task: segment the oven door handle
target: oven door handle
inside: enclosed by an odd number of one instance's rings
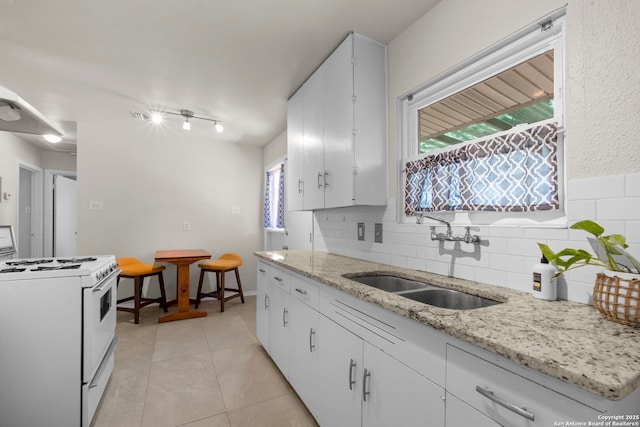
[[[118,338],[114,337],[99,367],[94,376],[93,381],[89,385],[89,389],[97,387],[103,371],[106,369],[107,362],[111,354],[113,353],[118,340]]]
[[[94,293],[103,291],[105,288],[109,286],[109,281],[112,277],[113,276],[118,274],[122,271],[120,269],[116,269],[107,276],[100,282],[102,284],[99,286],[97,285],[92,288],[92,292]]]

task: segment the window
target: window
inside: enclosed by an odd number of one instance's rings
[[[457,69],[427,84],[424,88],[400,101],[403,118],[404,212],[409,216],[421,211],[488,212],[528,212],[551,211],[560,211],[563,194],[562,176],[563,82],[563,17],[556,16],[540,25],[526,30],[488,52],[473,58]]]
[[[284,203],[284,182],[285,178],[284,167],[284,163],[281,163],[276,166],[266,171],[264,206],[264,227],[274,229],[284,229],[285,224],[284,219],[285,208]]]

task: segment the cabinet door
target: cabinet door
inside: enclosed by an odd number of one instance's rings
[[[380,350],[364,342],[364,368],[362,382],[362,426],[416,426],[420,425],[443,426],[445,409],[443,389],[400,362],[390,357]]]
[[[319,353],[320,362],[322,401],[321,407],[318,418],[319,424],[324,426],[351,427],[361,425],[361,392],[363,367],[362,362],[363,340],[324,316],[320,316],[320,329],[322,333],[322,343],[326,343]]]
[[[269,354],[285,377],[289,379],[289,372],[288,368],[289,364],[290,332],[289,322],[290,318],[289,307],[289,295],[281,289],[276,286],[271,285],[269,294],[270,318],[270,337]]]
[[[501,425],[491,419],[475,409],[458,399],[452,395],[447,393],[446,398],[446,427],[468,427],[472,425],[475,427],[500,427]]]
[[[321,374],[319,363],[319,343],[321,336],[319,329],[319,315],[315,310],[295,298],[290,297],[291,307],[290,311],[291,355],[289,368],[291,384],[311,413],[317,416],[319,411],[321,398],[320,386]]]
[[[354,98],[352,54],[353,50],[353,35],[350,35],[332,54],[323,65],[323,111],[325,174],[325,207],[329,208],[353,205],[354,193],[353,158]]]
[[[297,93],[292,96],[288,102],[287,115],[287,169],[286,173],[287,179],[286,195],[287,199],[287,209],[293,211],[298,211],[303,209],[303,160],[304,138],[304,88],[301,88]]]
[[[259,341],[268,353],[270,349],[270,333],[269,288],[268,268],[263,262],[258,262],[257,283],[256,316],[256,334]]]
[[[322,101],[323,97],[323,70],[321,66],[308,80],[303,87],[304,93],[304,119],[303,183],[304,189],[303,206],[304,210],[311,210],[324,208],[324,170],[323,121]]]

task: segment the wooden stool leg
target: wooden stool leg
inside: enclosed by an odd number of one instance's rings
[[[242,287],[238,269],[237,267],[233,270],[235,270],[235,274],[237,283],[238,289],[240,295],[241,301],[244,305],[245,302]]]
[[[140,304],[141,294],[142,290],[143,278],[138,276],[134,280],[134,323],[137,324],[139,323],[140,311]]]
[[[220,279],[219,292],[219,296],[221,307],[221,312],[224,312],[225,292],[225,273],[227,272],[219,272]]]
[[[195,304],[195,308],[197,309],[199,305],[201,300],[202,290],[203,281],[205,273],[205,269],[201,269],[200,274],[199,281],[196,298]]]
[[[158,275],[159,284],[160,288],[161,296],[162,300],[161,307],[166,314],[168,312],[166,295],[164,281],[162,272],[161,271]]]

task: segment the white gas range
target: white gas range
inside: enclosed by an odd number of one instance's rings
[[[0,427],[39,426],[89,426],[113,369],[115,343],[117,266],[113,255],[89,257],[29,259],[0,261]]]

